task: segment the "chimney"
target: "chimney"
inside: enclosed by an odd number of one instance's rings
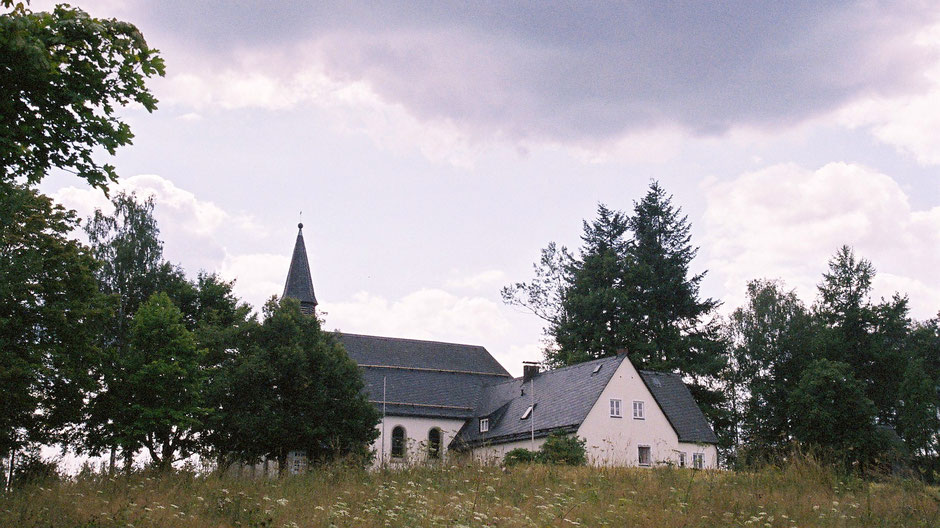
[[[616,351],[617,356],[621,356],[629,354],[627,348],[621,348]]]
[[[529,381],[539,373],[539,364],[536,362],[524,362],[523,373],[523,382]]]

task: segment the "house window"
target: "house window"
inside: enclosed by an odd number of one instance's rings
[[[429,430],[428,437],[428,457],[432,459],[436,459],[440,458],[441,446],[441,431],[437,428],[433,428]]]
[[[401,426],[396,426],[392,431],[391,454],[391,458],[404,458],[406,450],[406,446],[405,429]]]
[[[525,420],[529,418],[530,417],[533,410],[533,406],[529,406],[524,412],[521,417],[521,420]]]
[[[483,433],[488,432],[489,428],[489,419],[487,418],[481,418],[479,421],[479,429],[480,433]]]
[[[679,455],[679,467],[686,467],[686,453],[684,452],[680,452]]]
[[[300,474],[305,472],[307,466],[306,453],[305,451],[294,451],[289,454],[292,458],[292,462],[290,468],[290,472],[293,474]]]
[[[638,461],[640,466],[651,466],[651,446],[638,446]]]
[[[644,401],[633,401],[633,418],[636,419],[641,420],[645,419],[644,412]]]
[[[622,418],[622,401],[619,399],[610,399],[610,417]]]
[[[704,453],[693,453],[693,469],[704,469]]]

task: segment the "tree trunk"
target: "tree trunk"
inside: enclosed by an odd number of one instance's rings
[[[129,448],[124,448],[122,451],[124,467],[124,472],[126,476],[129,476],[132,470],[133,466],[133,461],[135,452],[128,449]]]
[[[12,489],[12,484],[14,473],[15,453],[16,449],[12,449],[10,453],[9,464],[9,471],[8,478],[6,484],[6,490],[9,491]]]
[[[116,447],[112,445],[110,450],[109,467],[108,472],[109,476],[113,475],[115,469],[116,461]]]

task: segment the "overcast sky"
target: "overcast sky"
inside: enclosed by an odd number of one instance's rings
[[[531,265],[549,240],[577,248],[582,219],[593,217],[597,203],[628,210],[656,178],[690,217],[694,244],[701,247],[694,270],[708,270],[702,294],[722,300],[726,312],[742,304],[747,280],[778,277],[810,304],[828,259],[844,243],[877,267],[876,296],[908,293],[914,317],[925,320],[940,311],[940,11],[934,2],[469,2],[340,2],[163,0],[159,1],[74,1],[93,15],[133,21],[167,61],[167,76],[150,83],[161,103],[153,115],[135,107],[124,112],[137,138],[114,159],[125,189],[154,195],[167,258],[194,274],[202,268],[236,280],[236,291],[255,307],[282,290],[301,210],[315,288],[329,329],[482,344],[516,374],[523,360],[539,359],[540,321],[500,303],[500,286],[531,278]],[[45,180],[42,189],[85,216],[107,200],[73,177],[58,174]]]

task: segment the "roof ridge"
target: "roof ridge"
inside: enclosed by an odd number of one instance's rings
[[[422,371],[433,372],[446,373],[467,374],[489,376],[502,377],[500,378],[510,377],[510,375],[491,372],[475,371],[451,369],[442,369],[421,367],[417,367],[394,365],[368,364],[357,364],[361,368],[380,368],[402,370]]]
[[[539,372],[539,375],[558,372],[582,367],[586,365],[603,361],[619,360],[621,361],[627,356],[619,354],[615,356],[609,356],[578,363],[555,369],[552,369]]]
[[[682,377],[680,374],[673,372],[667,372],[651,370],[643,369],[642,370],[638,369],[639,372],[657,375],[670,376],[676,377],[682,379]]]
[[[485,348],[483,345],[477,345],[444,341],[430,340],[410,338],[383,336],[346,332],[338,330],[335,330],[331,333],[357,337],[365,337],[388,340],[403,341],[449,345],[459,346],[464,347]]]

